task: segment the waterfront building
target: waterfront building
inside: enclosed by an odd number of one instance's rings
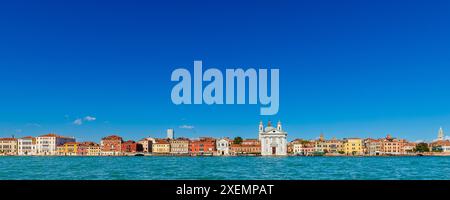
[[[300,139],[296,139],[289,143],[292,147],[292,154],[297,155],[307,156],[314,155],[314,154],[316,151],[316,143],[315,141],[311,141]]]
[[[406,142],[402,147],[402,149],[403,147],[402,152],[404,152],[404,154],[410,154],[414,153],[414,151],[417,145],[416,143],[408,142]]]
[[[61,145],[59,145],[58,148],[58,155],[67,156],[74,156],[78,155],[79,147],[79,143],[75,142],[68,142]]]
[[[304,140],[300,139],[295,139],[295,140],[289,143],[288,146],[289,148],[289,145],[291,150],[287,152],[295,155],[303,155],[302,152],[301,152]]]
[[[80,145],[85,149],[82,153],[79,153],[79,155],[94,156],[100,156],[101,154],[101,149],[100,145],[94,142],[84,142]]]
[[[268,123],[267,127],[264,128],[263,122],[261,120],[259,127],[259,140],[261,144],[261,155],[266,156],[286,156],[287,154],[287,132],[285,132],[282,128],[281,122],[278,122],[277,127],[272,127],[272,125],[270,121]]]
[[[230,146],[232,142],[229,138],[220,138],[222,139],[218,139],[216,142],[217,155],[222,156],[226,156],[230,155]]]
[[[288,142],[287,149],[287,151],[288,155],[293,154],[293,146],[292,142]]]
[[[100,145],[101,151],[102,151],[102,155],[109,156],[113,156],[122,155],[121,150],[122,152],[122,145],[123,141],[122,137],[116,135],[113,135],[109,136],[102,138]]]
[[[76,142],[75,138],[62,136],[55,134],[45,134],[47,135],[43,135],[36,137],[36,151],[37,155],[41,155],[45,156],[50,155],[55,155],[59,152],[57,152],[57,147],[69,142]]]
[[[435,141],[429,144],[430,148],[436,150],[440,150],[445,153],[450,153],[450,140],[439,140]]]
[[[333,154],[338,154],[342,152],[343,152],[343,141],[341,140],[339,140],[334,137],[330,140],[327,140],[326,143],[326,145],[329,145],[326,148],[327,152]]]
[[[166,131],[167,135],[167,139],[172,140],[176,137],[175,136],[174,129],[167,129],[167,133]]]
[[[164,139],[156,139],[155,143],[153,143],[152,148],[152,153],[157,154],[170,154],[170,142],[168,140]]]
[[[259,140],[255,139],[248,139],[246,140],[242,140],[244,141],[240,144],[231,144],[230,149],[230,153],[233,155],[260,155],[261,153],[261,144]]]
[[[314,146],[315,150],[314,151],[318,153],[327,153],[327,148],[328,146],[325,139],[323,134],[321,134],[319,138],[320,139],[315,140],[314,142]]]
[[[101,150],[100,145],[94,142],[81,142],[83,143],[78,143],[77,148],[77,152],[76,154],[80,156],[101,156]]]
[[[310,156],[314,155],[315,151],[315,147],[314,142],[310,141],[305,141],[302,145],[301,144],[300,155],[309,156]]]
[[[438,136],[437,140],[439,141],[443,141],[445,138],[444,132],[442,127],[441,126],[438,132]]]
[[[198,140],[194,140],[190,142],[189,147],[189,152],[190,154],[199,155],[213,155],[216,150],[216,141],[214,138],[204,137]]]
[[[364,154],[363,147],[363,143],[362,139],[358,138],[347,138],[345,139],[344,140],[344,149],[343,149],[345,154],[348,155],[356,156],[360,156]]]
[[[393,138],[389,133],[382,141],[382,149],[384,154],[389,155],[399,155],[404,154],[403,149],[403,145],[405,144],[405,140]]]
[[[60,156],[64,156],[65,148],[63,145],[60,145],[56,147],[56,151],[55,155]]]
[[[0,138],[0,155],[17,155],[17,139],[13,138]]]
[[[156,139],[148,137],[150,138],[145,138],[137,142],[142,145],[143,151],[145,153],[151,153],[152,151],[152,146],[154,142],[155,144],[155,140]]]
[[[77,148],[77,150],[76,155],[81,156],[87,156],[88,152],[87,151],[87,145],[84,143],[78,143]]]
[[[383,153],[383,148],[382,141],[378,139],[375,139],[369,138],[365,140],[364,139],[365,152],[367,155],[374,156],[382,155]]]
[[[442,152],[446,153],[450,153],[450,141],[448,140],[444,140],[441,145]]]
[[[189,152],[189,144],[190,140],[186,138],[176,138],[178,139],[171,140],[169,141],[170,145],[170,153],[173,154],[188,154]]]
[[[26,137],[20,138],[16,141],[18,141],[18,155],[23,156],[30,155],[36,155],[36,140],[34,137],[28,136]]]
[[[318,153],[322,153],[324,154],[328,153],[332,154],[336,154],[342,151],[343,149],[343,145],[342,141],[338,140],[335,138],[328,140],[325,139],[323,134],[321,134],[319,138],[319,139],[314,141],[314,148],[315,148],[314,152]]]
[[[124,153],[131,153],[142,152],[143,150],[143,148],[141,144],[134,142],[136,141],[128,140],[130,141],[123,142],[121,145],[121,152]]]

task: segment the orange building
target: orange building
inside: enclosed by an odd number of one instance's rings
[[[234,155],[239,155],[246,154],[257,155],[261,154],[261,142],[255,139],[248,139],[246,140],[242,140],[244,141],[240,144],[231,144],[230,149],[231,154]]]
[[[120,155],[122,150],[122,145],[123,141],[122,137],[116,135],[112,135],[102,139],[101,141],[100,148],[101,146],[102,155]]]
[[[216,140],[212,138],[201,138],[198,140],[194,140],[189,143],[189,152],[190,154],[201,155],[207,154],[208,155],[212,155],[216,150]]]
[[[405,140],[393,138],[391,135],[387,135],[387,137],[386,138],[382,140],[382,149],[384,154],[391,155],[398,155],[406,153],[404,152],[403,151],[403,147],[406,143],[406,141]]]

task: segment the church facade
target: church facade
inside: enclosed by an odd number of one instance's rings
[[[259,139],[261,143],[261,155],[264,156],[286,156],[287,154],[287,132],[285,132],[282,128],[281,122],[278,122],[277,127],[273,127],[270,121],[268,123],[267,127],[264,127],[262,120],[259,125]]]

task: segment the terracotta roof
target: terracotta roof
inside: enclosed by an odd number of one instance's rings
[[[233,148],[240,147],[261,147],[261,145],[255,144],[231,144],[231,147],[235,147]]]
[[[181,138],[183,137],[175,139],[177,141],[190,141],[190,139],[186,138]]]
[[[436,141],[432,143],[430,143],[434,146],[450,146],[450,141],[448,140],[445,140],[441,141]]]
[[[47,134],[39,136],[40,137],[58,137],[58,135],[56,134],[50,133],[48,134]]]
[[[25,136],[27,137],[23,137],[20,139],[34,139],[34,137],[30,136]]]
[[[53,133],[49,133],[49,134],[38,136],[41,137],[50,137],[65,138],[70,138],[72,137],[61,136]]]
[[[76,142],[68,142],[63,145],[77,145],[81,143]]]
[[[156,139],[155,143],[156,141],[156,144],[170,144],[167,140],[161,139]]]
[[[110,136],[108,136],[101,139],[103,140],[122,140],[122,137],[116,135],[112,135]]]
[[[0,140],[5,141],[15,141],[18,139],[14,138],[0,138]]]
[[[81,145],[90,146],[98,146],[100,145],[94,142],[88,142],[90,141],[86,142],[82,142]]]

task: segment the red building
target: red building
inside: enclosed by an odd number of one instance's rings
[[[200,155],[207,154],[213,154],[216,150],[216,140],[212,138],[201,138],[198,140],[194,140],[189,143],[189,153],[192,154]]]
[[[115,135],[111,135],[111,136],[106,137],[101,140],[101,151],[104,152],[108,152],[112,153],[121,152],[122,148],[123,139],[119,136]]]
[[[134,141],[128,140],[130,141],[127,141],[122,143],[122,147],[121,148],[122,152],[132,153],[141,152],[143,151],[143,147],[142,144],[137,143]]]
[[[87,148],[87,144],[85,143],[78,143],[77,150],[77,155],[84,156],[88,154]]]

